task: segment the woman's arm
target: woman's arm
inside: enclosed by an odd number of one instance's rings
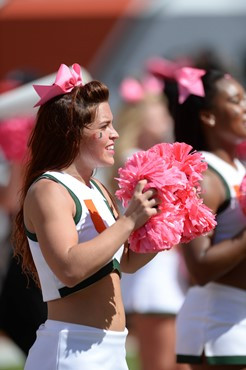
[[[216,244],[213,244],[213,232],[209,235],[196,238],[192,242],[183,245],[184,257],[189,271],[196,283],[203,285],[210,281],[216,280],[218,279],[230,271],[246,257],[246,229],[241,234],[232,239],[228,239]],[[202,185],[202,192],[205,204],[215,213],[218,209],[225,199],[225,190],[218,177],[212,172],[208,170],[205,175]]]
[[[135,272],[152,260],[157,254],[158,253],[136,253],[129,249],[129,245],[125,246],[124,253],[121,260],[121,268],[122,272],[129,273],[133,273]]]
[[[15,214],[16,212],[19,208],[19,194],[22,175],[22,166],[20,163],[16,162],[12,162],[11,164],[10,162],[10,175],[8,184],[4,186],[2,184],[0,187],[0,203],[2,208],[9,214]]]
[[[78,243],[78,237],[73,218],[75,211],[75,204],[65,188],[61,185],[49,180],[43,180],[34,184],[29,191],[25,202],[24,213],[26,227],[32,232],[36,233],[44,257],[50,267],[58,278],[68,286],[73,286],[99,270],[102,266],[108,262],[119,248],[128,238],[131,232],[144,224],[149,218],[157,213],[155,206],[157,201],[152,198],[154,194],[154,190],[149,190],[143,193],[144,186],[146,185],[146,180],[142,180],[137,184],[132,201],[130,203],[125,215],[121,216],[115,223],[93,239],[83,243]]]

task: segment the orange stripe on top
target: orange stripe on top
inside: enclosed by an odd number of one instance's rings
[[[239,198],[241,194],[240,190],[240,186],[238,185],[234,185],[233,187],[236,194],[236,197]]]
[[[101,233],[104,229],[105,231],[106,227],[94,204],[92,200],[90,199],[85,199],[84,202],[89,211],[92,221],[98,233]]]

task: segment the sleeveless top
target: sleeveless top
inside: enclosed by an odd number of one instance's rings
[[[209,152],[202,152],[205,159],[208,164],[208,168],[216,173],[220,178],[225,187],[226,193],[226,200],[218,209],[216,218],[217,224],[215,231],[213,242],[216,243],[233,237],[240,233],[246,226],[246,217],[241,208],[239,200],[240,194],[240,185],[246,173],[245,166],[237,159],[234,160],[236,168],[232,166],[214,154]]]
[[[78,236],[78,243],[82,243],[92,239],[105,229],[115,223],[115,218],[105,197],[96,182],[92,179],[90,182],[91,187],[89,187],[70,175],[61,172],[47,171],[35,181],[38,181],[43,178],[48,178],[61,184],[67,189],[74,201],[76,206],[76,212],[74,219]],[[69,295],[78,291],[92,284],[113,271],[120,273],[120,262],[124,247],[123,244],[110,261],[97,272],[73,287],[66,287],[55,275],[48,265],[43,256],[36,235],[26,230],[29,245],[31,252],[38,274],[41,286],[42,293],[44,301],[49,301]]]

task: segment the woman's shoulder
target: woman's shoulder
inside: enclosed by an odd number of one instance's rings
[[[227,196],[226,194],[226,190],[223,182],[222,182],[220,177],[212,169],[208,168],[203,175],[203,180],[201,183],[201,190],[202,188],[201,194],[204,200],[204,203],[216,213],[221,204],[225,201]]]
[[[27,195],[26,193],[25,203],[29,203],[33,206],[37,205],[36,206],[40,203],[45,204],[43,203],[49,204],[55,202],[61,202],[59,201],[70,199],[70,198],[66,189],[59,183],[47,178],[43,178],[38,181],[36,181],[32,184],[28,190]]]

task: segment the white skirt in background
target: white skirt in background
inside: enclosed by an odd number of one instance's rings
[[[133,274],[122,274],[121,285],[123,300],[126,313],[159,314],[167,314],[176,315],[183,303],[188,287],[187,277],[183,273],[182,262],[180,254],[174,248],[171,250],[160,252],[146,265]]]
[[[201,363],[201,358],[203,351],[208,363],[212,365],[223,364],[227,365],[231,364],[246,365],[246,291],[229,286],[216,283],[209,283],[203,287],[197,286],[190,288],[185,301],[177,317],[177,333],[176,352],[178,362],[191,363]]]
[[[125,343],[128,331],[126,329],[122,332],[99,329],[92,327],[50,320],[48,320],[37,330],[37,338],[34,344],[30,349],[25,366],[24,370],[117,370],[127,370]]]

